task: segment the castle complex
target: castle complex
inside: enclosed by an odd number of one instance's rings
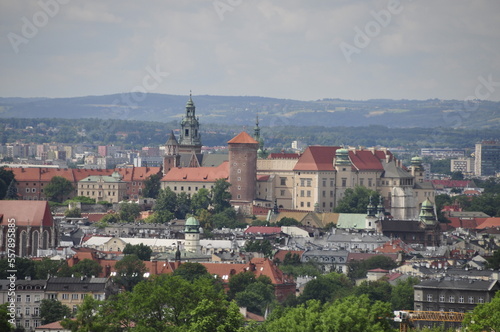
[[[202,188],[212,188],[216,179],[223,178],[231,183],[232,204],[250,215],[254,205],[270,208],[276,204],[279,208],[321,212],[331,212],[343,197],[346,189],[362,186],[380,193],[383,198],[383,207],[396,219],[417,219],[424,201],[428,200],[434,203],[434,188],[431,183],[424,181],[425,176],[421,157],[412,158],[411,167],[405,168],[388,149],[345,148],[333,146],[310,146],[301,154],[280,153],[266,154],[264,150],[258,120],[254,129],[254,137],[243,131],[228,142],[229,155],[218,155],[220,161],[210,166],[204,166],[203,162],[209,155],[201,155],[201,140],[198,120],[195,116],[195,108],[191,95],[186,105],[186,114],[181,123],[181,134],[178,142],[172,132],[165,146],[163,188],[169,187],[176,192],[184,191],[191,194]]]

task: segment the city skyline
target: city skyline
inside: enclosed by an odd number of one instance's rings
[[[496,18],[500,4],[492,1],[441,1],[437,3],[425,0],[378,1],[374,0],[353,3],[345,1],[317,1],[313,3],[298,1],[281,2],[228,0],[178,2],[170,1],[150,1],[145,4],[131,1],[111,1],[104,3],[95,1],[42,0],[41,1],[1,3],[0,16],[2,20],[0,50],[2,56],[0,86],[2,97],[68,97],[133,92],[140,94],[144,92],[186,95],[191,89],[195,95],[220,95],[259,96],[305,100],[335,98],[359,100],[388,98],[393,99],[471,99],[500,100],[500,45],[496,42],[500,36],[500,23]]]

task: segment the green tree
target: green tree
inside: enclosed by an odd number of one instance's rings
[[[477,305],[472,312],[466,314],[463,322],[463,326],[466,331],[476,332],[489,331],[500,331],[500,291],[497,291],[494,297],[491,302]]]
[[[72,208],[74,209],[69,209],[65,211],[64,215],[69,218],[81,218],[81,209],[77,208]]]
[[[68,205],[72,202],[78,202],[86,204],[95,204],[96,202],[96,200],[92,198],[85,196],[76,196],[72,198],[65,201],[63,204]]]
[[[209,331],[236,331],[243,325],[242,317],[235,313],[235,306],[229,304],[225,298],[225,294],[213,286],[213,278],[197,278],[191,282],[178,276],[168,275],[158,275],[138,284],[134,289],[130,303],[132,307],[132,318],[138,331],[176,331],[175,327],[180,327],[179,331],[202,331],[205,327]],[[225,328],[213,328],[220,325]]]
[[[393,286],[391,294],[391,302],[393,310],[413,310],[414,306],[414,290],[413,286],[420,282],[419,278],[415,277],[410,277],[405,280],[397,282],[395,286]]]
[[[191,282],[196,279],[203,277],[210,277],[210,275],[207,270],[206,267],[199,263],[187,262],[186,262],[182,264],[177,268],[176,268],[173,274],[175,276],[179,276],[186,280],[191,281]]]
[[[275,299],[274,292],[274,288],[270,281],[268,282],[257,281],[248,285],[242,292],[236,293],[235,298],[237,304],[241,307],[245,307],[251,312],[260,315],[264,315],[267,309]]]
[[[104,216],[103,216],[99,222],[103,224],[111,224],[116,223],[120,221],[120,218],[118,214],[116,213],[109,213]]]
[[[159,194],[154,206],[153,207],[153,211],[157,212],[158,211],[167,211],[173,213],[175,212],[177,204],[177,197],[176,193],[171,190],[170,187],[160,190]]]
[[[317,278],[308,282],[304,288],[304,290],[298,299],[300,303],[305,303],[310,300],[318,300],[324,303],[345,297],[351,293],[353,288],[352,282],[343,274],[332,272],[327,274],[318,276]]]
[[[101,301],[96,300],[91,296],[86,296],[82,304],[78,306],[77,313],[73,319],[66,318],[60,322],[64,328],[69,329],[73,332],[106,331],[106,324],[102,322],[98,314],[99,309],[102,303]]]
[[[30,260],[31,259],[25,258],[17,257],[15,262],[16,268],[15,267],[16,273],[16,279],[24,279],[29,276],[31,279],[35,279],[35,265],[34,261]],[[6,271],[13,269],[9,267],[8,258],[0,259],[0,279],[5,280],[11,274]]]
[[[256,280],[254,273],[250,271],[246,271],[230,276],[228,283],[229,290],[228,295],[229,299],[234,299],[237,293],[241,292],[245,290],[247,286],[257,281]]]
[[[98,277],[98,275],[102,272],[102,268],[96,261],[89,259],[84,259],[75,264],[71,269],[72,273],[76,276],[80,276],[91,277],[91,276]]]
[[[176,218],[181,219],[185,219],[188,212],[189,214],[191,207],[191,200],[187,193],[186,192],[182,192],[177,195],[177,203],[175,213]]]
[[[301,223],[294,218],[284,217],[280,219],[276,224],[277,227],[288,226],[301,226]]]
[[[358,286],[354,287],[354,295],[359,296],[364,294],[368,296],[369,299],[373,302],[377,301],[386,302],[391,302],[392,286],[385,280],[378,280],[376,281],[364,281]]]
[[[248,240],[245,245],[244,250],[247,252],[255,252],[264,254],[264,256],[268,258],[272,256],[273,245],[268,241],[270,240]]]
[[[136,203],[131,202],[129,203],[121,203],[119,206],[119,213],[120,219],[122,222],[126,222],[133,223],[139,217],[141,210],[140,206]]]
[[[224,210],[211,216],[211,224],[216,228],[232,228],[230,229],[239,228],[244,228],[248,225],[244,221],[240,221],[239,217],[235,210],[231,207],[229,207]]]
[[[46,280],[50,276],[58,276],[59,271],[64,267],[62,266],[67,266],[66,260],[52,260],[49,258],[45,257],[41,260],[35,262],[35,278],[39,280]]]
[[[15,329],[13,325],[9,323],[10,318],[8,310],[8,303],[3,303],[5,304],[0,305],[0,331],[10,332],[15,330],[13,329]]]
[[[122,259],[115,264],[116,276],[112,279],[119,285],[123,286],[126,291],[131,291],[135,285],[137,285],[140,281],[144,280],[144,274],[147,270],[145,265],[143,261],[138,258],[135,254],[125,255]]]
[[[370,196],[372,199],[372,204],[377,204],[380,195],[375,191],[374,191],[362,186],[357,186],[354,188],[348,188],[345,190],[344,197],[340,199],[337,206],[334,210],[334,212],[339,213],[366,213],[370,200]]]
[[[128,243],[125,247],[122,254],[126,255],[135,254],[140,260],[145,261],[149,261],[151,257],[152,253],[152,249],[148,246],[141,243],[137,245],[132,245]]]
[[[50,201],[54,201],[60,203],[64,201],[69,196],[74,192],[74,188],[72,183],[64,177],[58,176],[54,176],[49,183],[45,186],[44,191],[45,195]]]
[[[285,265],[292,265],[297,266],[301,264],[300,257],[297,253],[286,252],[283,263]]]
[[[231,195],[229,191],[230,183],[224,179],[220,178],[222,179],[217,179],[211,192],[212,200],[212,205],[215,213],[220,213],[231,207],[230,203]]]
[[[202,188],[192,195],[191,200],[191,210],[195,212],[198,216],[200,210],[206,210],[209,208],[210,204],[210,192],[207,188]]]
[[[353,279],[365,278],[368,270],[379,268],[389,270],[396,268],[397,264],[390,258],[382,255],[377,255],[362,261],[352,261],[348,263],[349,273],[348,271],[348,276]]]
[[[315,300],[311,300],[306,303],[287,310],[282,314],[267,320],[264,324],[262,330],[267,332],[290,331],[320,331],[343,332],[384,332],[393,331],[389,322],[392,315],[391,309],[389,303],[378,302],[372,303],[366,295],[356,297],[351,296],[331,302],[323,304],[319,301]]]
[[[175,216],[172,212],[168,211],[156,211],[154,212],[144,220],[147,223],[154,223],[165,224],[169,222],[173,219],[175,218]]]
[[[488,268],[496,270],[500,269],[500,250],[496,250],[492,256],[488,258],[487,259],[488,262],[487,265]]]
[[[464,174],[460,171],[455,171],[451,173],[451,180],[464,180]]]
[[[57,300],[53,299],[42,299],[40,307],[40,316],[43,324],[47,324],[67,318],[71,317],[71,309]]]
[[[161,189],[161,185],[160,181],[162,176],[159,172],[158,174],[154,174],[149,176],[144,182],[143,197],[156,199],[158,196]]]
[[[8,189],[12,182],[16,183],[15,182],[15,178],[14,174],[11,170],[7,170],[5,166],[1,166],[3,167],[0,167],[0,199],[5,199],[8,192]]]

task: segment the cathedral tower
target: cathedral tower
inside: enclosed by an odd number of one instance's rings
[[[201,153],[201,149],[202,145],[201,140],[201,136],[199,130],[199,120],[195,114],[195,106],[193,102],[191,93],[185,109],[185,115],[181,123],[181,131],[179,141],[179,154],[187,154],[192,153],[197,154]]]

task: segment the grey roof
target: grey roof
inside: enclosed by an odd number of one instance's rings
[[[412,178],[413,176],[408,172],[404,170],[400,167],[396,166],[396,164],[392,162],[388,163],[383,162],[382,164],[384,169],[384,173],[381,177],[388,178]]]
[[[488,218],[491,217],[483,212],[475,211],[465,212],[467,211],[463,211],[457,212],[459,211],[450,211],[449,214],[450,217],[470,218]]]
[[[108,278],[90,278],[86,277],[82,278],[72,277],[52,277],[47,280],[46,291],[56,291],[89,292],[93,292],[104,291],[108,280]]]
[[[435,188],[433,183],[429,181],[424,181],[426,182],[417,182],[414,184],[414,188],[417,189],[435,189]]]
[[[204,167],[216,167],[223,163],[224,161],[228,161],[230,159],[229,158],[228,154],[204,154],[202,160],[201,166]]]
[[[40,291],[44,289],[46,285],[47,280],[29,280],[19,279],[15,282],[17,290],[28,290],[24,288],[27,286],[31,286],[32,287],[31,291],[35,290],[37,290],[32,288],[37,287],[41,287]],[[9,289],[10,280],[0,280],[0,291]]]
[[[403,232],[401,231],[408,232],[424,232],[425,230],[424,229],[420,227],[420,222],[416,220],[399,220],[388,219],[380,221],[383,229],[381,230],[384,232],[394,231]]]
[[[499,288],[498,281],[496,280],[491,281],[477,280],[468,279],[452,280],[445,278],[443,279],[437,279],[425,280],[418,284],[413,287],[416,288],[427,288],[446,289],[469,290],[475,290],[488,291],[495,290]]]

